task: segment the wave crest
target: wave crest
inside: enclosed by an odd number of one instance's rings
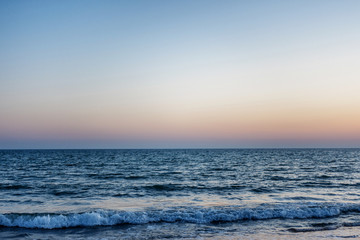
[[[90,212],[65,214],[17,214],[13,213],[7,214],[0,214],[0,226],[9,227],[37,228],[44,229],[64,228],[73,227],[106,226],[126,224],[142,224],[162,222],[172,223],[174,222],[197,223],[202,223],[229,222],[251,220],[261,220],[278,218],[287,219],[325,218],[338,216],[342,213],[352,211],[360,211],[360,206],[356,205],[346,205],[342,204],[324,205],[317,204],[304,206],[295,205],[270,206],[264,206],[253,208],[244,208],[239,206],[235,206],[218,208],[197,208],[191,207],[156,210],[140,211],[124,211],[98,210]]]

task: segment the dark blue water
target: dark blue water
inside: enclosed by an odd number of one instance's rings
[[[360,153],[359,149],[291,149],[211,150],[46,150],[0,151],[0,238],[31,239],[65,238],[122,239],[191,239],[195,238],[212,239],[261,239],[265,238],[284,239],[301,236],[309,238],[337,238],[360,237]]]

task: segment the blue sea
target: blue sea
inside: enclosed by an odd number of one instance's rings
[[[360,239],[360,149],[183,149],[179,150],[0,150],[0,239],[350,239]]]

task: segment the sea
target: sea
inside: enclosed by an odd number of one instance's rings
[[[142,150],[0,150],[0,239],[263,239],[360,239],[360,149],[162,149]]]

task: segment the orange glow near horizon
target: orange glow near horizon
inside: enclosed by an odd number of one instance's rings
[[[28,118],[24,124],[23,120],[27,116],[19,116],[15,119],[9,118],[6,130],[14,136],[21,138],[34,138],[45,139],[55,137],[61,139],[117,139],[178,140],[215,139],[246,140],[267,139],[271,140],[292,139],[306,140],[317,139],[356,139],[360,134],[360,113],[347,106],[334,108],[321,106],[309,108],[290,106],[282,106],[275,108],[271,106],[262,106],[262,108],[242,108],[231,106],[214,111],[197,111],[171,112],[151,110],[147,111],[134,111],[125,115],[123,111],[109,113],[105,110],[96,112],[73,112],[72,115],[54,111],[46,117],[41,115],[37,118]],[[37,115],[33,112],[32,117]]]

